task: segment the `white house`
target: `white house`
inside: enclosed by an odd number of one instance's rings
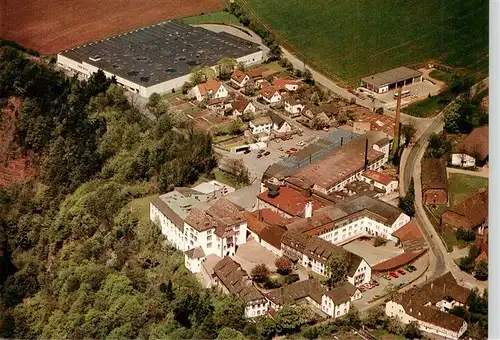
[[[238,69],[235,69],[231,76],[231,82],[236,85],[236,86],[241,88],[245,86],[246,84],[250,79],[250,77],[244,72]]]
[[[295,99],[291,97],[287,97],[284,101],[284,107],[285,111],[290,113],[291,114],[297,114],[301,113],[304,109],[305,105],[302,101]]]
[[[467,324],[465,320],[457,316],[447,313],[451,308],[465,305],[470,294],[470,290],[464,287],[458,285],[452,274],[449,272],[440,277],[420,287],[415,287],[401,294],[395,295],[391,300],[387,302],[385,310],[387,316],[395,318],[406,325],[414,321],[422,331],[440,336],[449,339],[458,339],[464,334],[467,329]]]
[[[191,95],[199,101],[203,101],[203,99],[207,98],[212,99],[225,98],[229,94],[227,90],[221,82],[214,79],[209,79],[207,82],[199,84],[195,86],[191,89]]]
[[[278,90],[275,88],[271,86],[264,86],[259,92],[259,96],[265,101],[270,104],[275,104],[280,102],[282,98],[282,97]]]
[[[249,318],[266,315],[268,311],[268,303],[266,299],[253,285],[246,271],[241,268],[240,265],[228,256],[217,263],[214,268],[213,278],[214,284],[217,287],[225,294],[234,294],[239,296],[246,302],[245,316]]]
[[[184,252],[197,248],[196,251],[186,253],[185,257],[190,270],[199,270],[199,264],[208,254],[215,254],[221,258],[234,255],[238,246],[246,242],[247,222],[242,213],[243,208],[236,205],[223,198],[219,198],[210,202],[203,202],[197,195],[186,196],[175,190],[150,201],[150,219],[160,227],[162,233],[173,247]]]
[[[290,124],[283,118],[278,114],[274,113],[270,113],[270,116],[273,124],[272,126],[272,130],[278,134],[282,134],[287,133],[292,131],[292,128]]]
[[[273,86],[280,90],[295,91],[299,88],[300,84],[300,82],[298,81],[278,78],[273,80]]]
[[[398,187],[398,181],[380,172],[371,170],[366,170],[361,175],[361,180],[367,183],[371,184],[375,187],[385,191],[386,194],[396,191]]]
[[[256,112],[256,109],[253,103],[242,98],[239,98],[231,103],[233,110],[233,115],[235,116],[239,116],[243,114],[244,113],[252,113],[252,114]]]
[[[465,138],[463,142],[457,145],[452,155],[452,164],[456,166],[464,167],[464,168],[477,166],[476,161],[483,163],[488,158],[489,150],[489,131],[488,126],[484,126],[475,129]]]
[[[249,127],[254,135],[261,134],[261,133],[270,134],[273,123],[270,116],[262,116],[260,117],[250,121],[249,123]]]

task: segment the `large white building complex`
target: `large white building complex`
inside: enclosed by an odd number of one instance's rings
[[[57,63],[59,67],[73,72],[86,78],[101,68],[108,77],[116,77],[118,84],[143,97],[148,97],[153,93],[163,93],[177,89],[190,80],[190,75],[195,67],[214,67],[220,59],[225,57],[234,58],[238,62],[248,65],[260,63],[263,59],[263,51],[259,45],[224,32],[216,33],[203,28],[190,26],[176,21],[168,21],[151,26],[134,30],[130,32],[107,38],[65,51],[60,52],[57,57]]]

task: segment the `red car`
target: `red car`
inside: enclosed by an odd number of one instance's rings
[[[390,272],[389,275],[394,278],[398,278],[399,276],[394,272]]]
[[[402,275],[406,275],[406,272],[402,269],[400,269],[396,271],[398,272],[398,273]]]
[[[289,149],[290,151],[295,152],[297,151],[297,149],[292,147],[292,148]]]

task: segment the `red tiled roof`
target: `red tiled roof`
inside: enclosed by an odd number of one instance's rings
[[[236,82],[241,83],[247,75],[247,74],[242,71],[238,69],[236,69],[232,74],[231,78],[236,81]]]
[[[268,195],[268,191],[262,193],[257,196],[259,199],[284,212],[292,216],[298,216],[303,214],[305,208],[306,202],[313,201],[313,211],[318,209],[324,206],[321,202],[304,196],[292,189],[287,187],[282,187],[279,189],[279,193],[276,197],[272,197]]]
[[[356,121],[358,122],[370,122],[370,131],[380,131],[391,137],[394,136],[395,123],[395,119],[391,116],[383,115],[372,113],[366,113]]]
[[[246,211],[243,214],[247,221],[247,228],[258,235],[259,235],[266,226],[265,223],[261,222],[257,216],[250,212]]]
[[[475,263],[477,263],[481,261],[488,261],[488,256],[486,252],[484,251],[475,259]]]
[[[262,240],[266,242],[271,245],[277,249],[281,249],[281,240],[283,235],[286,231],[286,229],[278,226],[275,226],[267,225],[261,232],[260,236]]]
[[[273,80],[273,85],[277,88],[282,89],[280,88],[285,88],[286,85],[300,85],[300,83],[299,81],[284,79],[278,78]]]
[[[274,211],[270,209],[264,208],[266,209],[261,209],[255,212],[254,214],[262,217],[263,221],[266,223],[271,225],[284,226],[289,222],[289,219],[283,217]]]
[[[249,101],[243,98],[238,98],[238,99],[232,102],[231,104],[233,109],[236,109],[242,112],[245,110],[250,103]]]
[[[489,151],[489,130],[488,126],[483,126],[473,130],[465,139],[465,140],[456,147],[456,152],[466,154],[472,157],[478,157],[482,161],[488,157]]]
[[[485,222],[488,217],[488,188],[483,188],[478,190],[468,197],[444,213],[441,219],[446,223],[452,224],[456,227],[462,227],[472,229]]]
[[[388,185],[395,180],[382,173],[377,171],[370,170],[366,170],[361,174],[365,177],[373,180],[384,185]]]
[[[382,262],[372,267],[372,271],[384,272],[385,271],[393,270],[408,264],[423,254],[427,250],[421,250],[417,251],[406,252],[395,257]]]
[[[271,99],[276,92],[278,92],[278,91],[275,87],[269,86],[265,86],[260,90],[260,94],[264,97],[268,99]]]
[[[259,68],[251,69],[246,72],[249,77],[254,78],[258,78],[263,77],[263,74],[269,70],[265,67],[257,67]]]
[[[445,162],[441,159],[432,158],[428,158],[423,160],[421,164],[422,172],[421,171],[422,190],[423,194],[424,192],[430,189],[442,189],[447,191],[447,175],[446,166]]]
[[[207,93],[211,91],[212,93],[216,93],[222,84],[218,81],[213,79],[209,79],[207,82],[199,84],[198,85],[199,90],[201,95],[203,96]]]
[[[398,238],[401,242],[406,241],[410,241],[422,239],[423,237],[420,227],[415,219],[412,219],[412,220],[402,227],[393,233],[392,235]]]

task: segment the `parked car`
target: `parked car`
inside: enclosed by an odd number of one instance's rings
[[[394,278],[398,278],[399,276],[394,272],[390,272],[389,275]]]
[[[297,150],[297,149],[292,147],[293,148],[288,149],[292,152],[296,152]]]
[[[280,151],[284,151],[283,147],[279,147],[278,151],[279,150]]]
[[[402,275],[406,275],[406,272],[402,269],[398,269],[397,272]]]
[[[244,154],[247,154],[251,152],[251,150],[250,149],[246,149],[244,152]]]
[[[410,273],[414,271],[412,270],[414,269],[410,268],[410,266],[403,268],[408,272]]]
[[[262,155],[267,156],[272,152],[268,151],[266,152]]]
[[[415,266],[411,265],[409,267],[412,271],[416,271],[417,269]]]
[[[257,158],[261,158],[262,156],[262,154],[258,154],[257,157]]]
[[[258,154],[261,154],[265,152],[265,150],[261,149],[258,151]]]
[[[391,280],[391,276],[387,275],[384,275],[383,278],[389,281]]]
[[[370,283],[375,286],[379,286],[379,282],[375,281],[377,280],[372,280]]]
[[[361,286],[360,288],[359,286],[359,290],[362,292],[365,292],[366,290],[366,288],[365,288]]]
[[[323,131],[328,132],[329,130],[329,128],[325,127],[324,126]]]
[[[303,141],[301,141],[297,143],[297,146],[304,146],[305,144],[305,142]]]
[[[285,136],[283,136],[279,138],[282,140],[285,141],[287,140],[287,137]]]

